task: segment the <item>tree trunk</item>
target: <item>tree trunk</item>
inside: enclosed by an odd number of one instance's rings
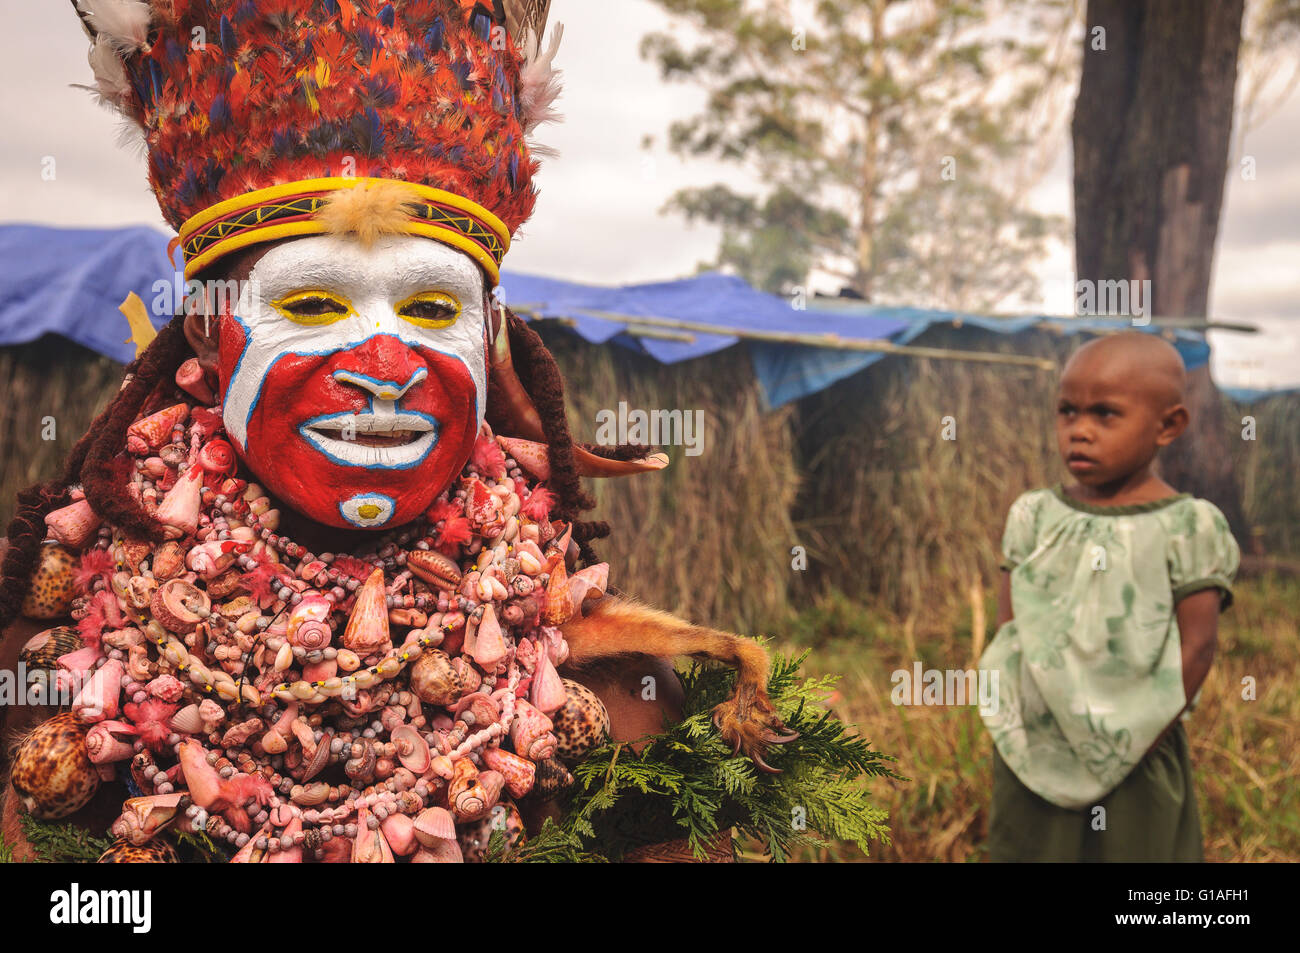
[[[1151,280],[1152,301],[1144,302],[1148,316],[1205,316],[1229,149],[1244,0],[1089,0],[1082,77],[1073,120],[1076,267],[1079,280]],[[1176,488],[1210,500],[1223,511],[1244,549],[1251,544],[1228,444],[1238,432],[1228,426],[1208,365],[1189,374],[1187,402],[1193,420],[1187,433],[1161,455],[1161,475]],[[1103,38],[1104,49],[1093,48]]]
[[[860,223],[857,246],[857,262],[851,287],[854,292],[866,301],[872,301],[875,260],[874,231],[876,225],[876,193],[879,186],[878,162],[882,124],[880,103],[874,93],[868,106],[870,110],[865,134],[864,151],[859,200]],[[873,85],[882,82],[885,76],[885,58],[884,15],[887,0],[873,0],[871,11],[871,35],[872,53],[869,72]]]

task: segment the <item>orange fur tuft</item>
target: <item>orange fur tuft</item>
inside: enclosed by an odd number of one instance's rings
[[[605,596],[595,602],[588,614],[573,617],[560,627],[570,650],[566,665],[579,669],[610,657],[644,655],[668,658],[684,655],[719,661],[737,669],[737,682],[732,698],[715,707],[715,720],[723,739],[750,757],[763,770],[774,771],[762,758],[770,745],[784,743],[798,736],[786,729],[765,692],[769,668],[767,651],[754,640],[732,633],[699,626],[626,597]]]
[[[353,188],[339,190],[331,194],[314,216],[331,234],[351,234],[367,249],[382,235],[405,233],[410,219],[407,205],[421,201],[418,192],[406,183],[397,181],[363,183]]]

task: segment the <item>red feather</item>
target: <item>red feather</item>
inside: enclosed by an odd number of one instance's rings
[[[521,506],[521,513],[537,522],[544,522],[549,520],[549,515],[557,500],[554,493],[544,486],[537,486]]]
[[[469,521],[466,517],[456,517],[447,520],[439,534],[436,545],[438,549],[446,554],[450,554],[447,550],[453,550],[461,544],[469,542],[473,536]]]
[[[240,586],[248,591],[258,605],[264,607],[275,599],[276,593],[282,584],[286,583],[293,577],[283,567],[270,561],[266,554],[256,554],[252,557],[259,563],[255,569],[242,575]]]
[[[450,500],[441,500],[433,504],[427,512],[428,519],[434,523],[454,518],[463,514],[463,501],[454,498]]]
[[[123,712],[133,724],[144,743],[155,750],[161,750],[166,744],[167,739],[173,731],[169,723],[170,718],[179,710],[179,706],[156,698],[150,698],[141,703],[127,703],[123,708]]]
[[[505,456],[500,446],[495,439],[480,434],[476,440],[471,456],[471,460],[481,473],[496,478],[503,476],[505,472]]]
[[[106,623],[106,617],[102,606],[98,598],[91,601],[88,613],[77,623],[77,630],[85,647],[97,647],[101,644],[102,633]]]
[[[341,574],[364,581],[372,574],[375,567],[371,564],[351,556],[345,555],[338,555],[332,565]]]
[[[76,587],[83,592],[89,592],[95,580],[102,577],[106,582],[110,579],[115,569],[115,563],[112,553],[106,549],[95,548],[84,552],[74,578]]]

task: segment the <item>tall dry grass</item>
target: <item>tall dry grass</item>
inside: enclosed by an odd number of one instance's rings
[[[1254,439],[1233,440],[1234,465],[1242,490],[1244,509],[1264,552],[1277,556],[1300,557],[1300,493],[1296,490],[1300,477],[1300,394],[1288,393],[1247,404],[1225,401],[1225,416],[1228,427],[1241,428],[1244,435],[1253,423]]]
[[[793,584],[801,602],[837,589],[876,603],[899,616],[916,638],[940,632],[996,578],[1001,530],[1008,507],[1020,492],[1061,479],[1053,428],[1055,374],[1030,369],[925,359],[886,360],[802,402],[799,441],[806,479],[795,509],[795,522],[813,563]],[[1071,346],[1054,334],[1043,333],[1012,338],[983,331],[943,329],[929,332],[921,341],[927,345],[1032,354],[1060,361]]]
[[[667,366],[617,346],[596,347],[543,322],[538,328],[566,378],[570,425],[576,439],[594,443],[599,410],[617,411],[621,400],[631,409],[695,410],[704,414],[702,453],[688,457],[683,446],[664,446],[671,462],[665,471],[614,480],[590,481],[599,505],[590,515],[611,522],[612,536],[595,544],[598,554],[611,564],[611,582],[626,592],[699,622],[749,632],[788,608],[785,580],[790,576],[791,549],[798,541],[789,515],[798,486],[791,424],[793,407],[764,414],[756,380],[744,348]]]
[[[30,344],[0,349],[0,383],[5,399],[0,405],[0,535],[12,517],[17,491],[58,474],[69,451],[121,385],[122,365],[63,339],[49,336]],[[54,440],[47,439],[52,420]]]

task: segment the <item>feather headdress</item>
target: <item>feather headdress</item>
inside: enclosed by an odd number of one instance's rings
[[[549,153],[529,140],[538,123],[557,119],[558,71],[552,65],[561,30],[557,27],[544,54],[538,50],[550,0],[105,0],[71,0],[91,41],[89,57],[98,98],[122,112],[142,131],[148,154],[149,179],[166,220],[179,231],[188,276],[232,251],[260,241],[355,226],[371,236],[399,229],[449,243],[474,257],[494,280],[511,235],[534,210],[537,156]],[[361,185],[371,194],[340,202],[336,193]],[[377,184],[395,181],[412,188],[376,192]]]

